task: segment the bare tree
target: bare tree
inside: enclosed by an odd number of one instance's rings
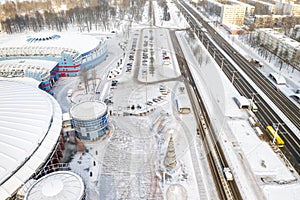
[[[86,68],[84,67],[82,68],[81,69],[80,74],[80,78],[85,90],[86,95],[87,94],[89,89],[88,80],[88,73]]]
[[[96,91],[96,83],[97,73],[95,68],[94,66],[91,70],[91,75],[93,86],[93,91],[97,92]]]
[[[197,45],[194,50],[194,54],[200,67],[202,66],[203,62],[202,54],[201,54],[199,45]]]
[[[207,65],[209,61],[209,56],[207,54],[205,57],[205,64]]]
[[[296,22],[295,18],[293,17],[295,16],[288,16],[284,18],[283,25],[285,35],[289,35],[291,29],[295,26]]]

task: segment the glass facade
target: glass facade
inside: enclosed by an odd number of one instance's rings
[[[77,137],[84,140],[94,140],[99,138],[105,134],[108,128],[107,119],[107,113],[106,111],[103,115],[95,119],[89,120],[72,119],[74,120],[73,121]]]

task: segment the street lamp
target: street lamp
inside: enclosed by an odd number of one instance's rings
[[[221,57],[221,69],[223,72],[224,63],[224,59],[225,58]]]
[[[231,79],[232,84],[233,84],[235,77],[235,75],[237,71],[232,71],[233,75],[232,76],[232,81]]]

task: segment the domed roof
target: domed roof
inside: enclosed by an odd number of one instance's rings
[[[30,187],[25,197],[25,200],[34,200],[38,199],[45,200],[81,200],[84,195],[84,185],[82,179],[76,174],[72,172],[64,171],[60,171],[58,172],[54,172],[47,175],[43,177]]]
[[[170,185],[167,190],[166,194],[167,200],[187,200],[188,198],[187,191],[182,185],[178,184],[172,184],[174,185]]]
[[[0,82],[0,158],[0,197],[9,197],[41,167],[45,163],[52,152],[56,144],[60,134],[62,121],[62,113],[60,107],[54,98],[47,93],[27,83],[11,79],[1,79]]]
[[[71,115],[74,119],[83,120],[92,120],[97,118],[103,115],[107,112],[107,107],[105,103],[104,102],[96,101],[87,101],[75,105],[70,109],[70,113]]]

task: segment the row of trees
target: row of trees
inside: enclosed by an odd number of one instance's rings
[[[209,59],[207,55],[202,52],[198,43],[197,42],[194,32],[190,29],[188,30],[187,31],[186,38],[191,49],[198,63],[199,68],[196,68],[197,72],[203,65],[203,64],[207,65],[209,61]]]
[[[280,70],[284,67],[289,68],[290,66],[293,70],[292,71],[297,68],[298,64],[299,64],[300,54],[293,54],[293,56],[290,56],[288,50],[279,49],[278,46],[274,46],[266,44],[263,42],[261,36],[255,32],[252,32],[247,35],[242,35],[240,36],[242,41],[246,43],[252,48],[253,48],[257,51],[259,55],[269,62],[273,60],[280,65]]]
[[[298,16],[285,16],[279,17],[271,15],[270,16],[266,16],[260,17],[259,16],[255,17],[255,19],[254,24],[256,28],[281,28],[283,29],[285,34],[287,35],[289,34],[291,29],[295,27],[295,25],[300,23],[300,17]]]
[[[27,12],[27,7],[22,9],[22,13],[18,8],[18,4],[10,3],[4,4],[5,10],[4,12],[6,16],[5,19],[1,20],[1,30],[10,34],[27,30],[40,31],[46,28],[48,29],[60,31],[64,30],[68,30],[69,25],[75,25],[79,27],[80,31],[86,30],[90,32],[94,27],[97,31],[101,26],[102,29],[107,30],[111,24],[111,22],[116,22],[116,18],[122,19],[126,18],[131,21],[135,21],[139,22],[142,18],[143,7],[144,7],[146,0],[142,0],[138,1],[130,0],[123,1],[120,5],[116,6],[110,4],[104,0],[97,0],[96,3],[92,0],[82,2],[78,4],[86,4],[83,6],[76,6],[67,10],[63,10],[55,12],[53,8],[49,7],[42,12],[38,10],[34,12]],[[52,5],[52,3],[57,1],[46,1],[41,7]],[[16,14],[21,13],[23,14]]]
[[[61,8],[71,9],[77,7],[94,7],[102,5],[104,1],[105,2],[108,3],[115,7],[118,6],[116,3],[118,1],[110,0],[111,1],[105,0],[52,0],[45,0],[23,1],[17,0],[15,1],[6,1],[4,4],[0,5],[0,9],[4,14],[4,16],[9,18],[13,17],[17,14],[30,14],[30,13],[43,10],[44,11],[58,10]],[[129,7],[132,1],[133,0],[124,0],[118,5]]]

